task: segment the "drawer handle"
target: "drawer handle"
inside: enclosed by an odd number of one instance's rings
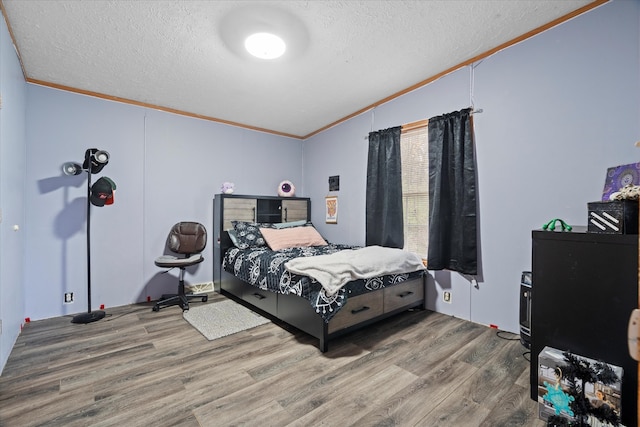
[[[361,312],[363,312],[370,309],[371,308],[367,306],[363,306],[363,307],[356,309],[351,310],[352,315],[353,314],[357,314]]]
[[[254,293],[253,296],[258,299],[261,300],[266,298],[266,297],[258,293]]]
[[[399,296],[397,297],[404,298],[406,297],[414,294],[414,292],[410,291],[407,291],[405,292],[397,295]]]

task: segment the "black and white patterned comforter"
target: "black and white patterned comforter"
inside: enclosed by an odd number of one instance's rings
[[[325,291],[321,284],[309,277],[293,274],[285,269],[284,264],[293,258],[330,254],[346,249],[354,249],[358,247],[338,244],[330,244],[326,246],[295,248],[274,251],[266,247],[257,247],[245,249],[234,247],[227,251],[223,260],[223,268],[240,279],[263,290],[285,294],[293,294],[306,298],[326,323],[345,305],[349,296],[353,296],[391,286],[424,275],[423,271],[394,275],[390,275],[352,281],[335,294],[330,296]]]

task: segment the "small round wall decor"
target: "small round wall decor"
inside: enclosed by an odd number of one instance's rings
[[[293,197],[295,194],[295,187],[291,181],[285,180],[280,183],[278,189],[278,195],[281,197]]]

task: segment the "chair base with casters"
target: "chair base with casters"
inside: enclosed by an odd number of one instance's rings
[[[180,267],[180,277],[178,283],[178,294],[163,294],[157,302],[153,306],[153,311],[160,311],[161,308],[168,307],[175,305],[179,305],[182,311],[189,311],[189,301],[193,299],[199,299],[203,302],[207,302],[209,299],[209,295],[198,295],[184,292],[184,271],[185,267]],[[158,267],[171,268],[176,267],[158,260],[165,257],[161,257],[156,260],[156,264]],[[200,262],[204,261],[204,258],[200,257]],[[184,259],[178,258],[176,259],[182,261]],[[165,273],[169,273],[168,269]]]
[[[184,222],[174,225],[167,241],[168,249],[187,256],[182,258],[170,255],[164,255],[158,258],[154,261],[156,266],[169,269],[165,273],[174,268],[180,268],[178,290],[178,294],[163,294],[159,300],[154,304],[152,310],[156,312],[162,308],[177,305],[181,307],[183,311],[189,311],[189,301],[195,299],[200,299],[203,303],[208,300],[208,295],[196,295],[192,293],[185,293],[184,275],[186,267],[201,263],[204,259],[200,252],[203,250],[206,243],[206,231],[201,224],[188,222]]]

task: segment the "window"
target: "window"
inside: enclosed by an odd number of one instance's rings
[[[416,253],[425,259],[427,258],[429,211],[429,164],[428,141],[427,120],[403,126],[401,137],[402,186],[403,196],[404,249]]]

